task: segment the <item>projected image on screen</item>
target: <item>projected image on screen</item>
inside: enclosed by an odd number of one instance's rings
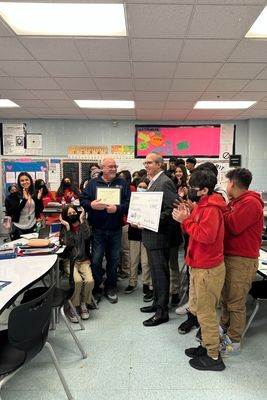
[[[167,157],[172,155],[184,157],[192,156],[203,157],[218,157],[220,152],[220,125],[214,126],[144,126],[136,126],[136,141],[135,152],[136,157],[144,157],[149,153],[153,151]]]

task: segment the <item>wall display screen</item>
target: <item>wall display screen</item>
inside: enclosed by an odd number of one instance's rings
[[[157,152],[164,157],[174,156],[187,157],[191,156],[200,157],[211,157],[218,158],[220,153],[220,139],[221,125],[206,125],[184,126],[161,126],[157,125],[153,126],[143,125],[136,125],[135,142],[135,156],[140,158],[144,157],[151,152]]]

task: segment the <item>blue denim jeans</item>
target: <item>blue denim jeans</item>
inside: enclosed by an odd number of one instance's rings
[[[104,283],[105,289],[104,287],[105,292],[116,288],[117,284],[117,270],[119,262],[120,256],[121,242],[121,238],[122,230],[109,230],[93,229],[92,264],[92,270],[95,283],[94,292],[100,292],[99,287],[103,280],[103,274],[102,265],[104,254],[106,258],[106,272],[107,278]]]

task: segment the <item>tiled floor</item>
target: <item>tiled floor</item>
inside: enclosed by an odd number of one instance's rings
[[[124,400],[128,399],[133,400],[203,400],[267,400],[267,321],[266,316],[267,302],[263,302],[253,324],[245,337],[241,354],[225,361],[226,369],[222,372],[202,372],[192,369],[188,363],[188,359],[184,354],[184,349],[198,344],[195,340],[196,330],[186,335],[177,334],[177,326],[185,319],[176,315],[172,309],[170,313],[170,321],[157,327],[149,328],[143,327],[142,322],[147,316],[138,310],[143,305],[141,288],[129,295],[123,294],[123,288],[127,285],[127,281],[119,282],[119,303],[112,305],[105,298],[100,302],[99,309],[91,312],[90,319],[85,323],[86,331],[79,331],[76,325],[77,334],[88,353],[88,358],[83,360],[72,338],[61,320],[56,331],[50,331],[49,338],[58,358],[75,400]],[[2,390],[2,400],[62,400],[66,399],[62,386],[47,353],[44,351],[19,372]]]

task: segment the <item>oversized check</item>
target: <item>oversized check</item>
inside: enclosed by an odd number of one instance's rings
[[[159,222],[163,196],[163,192],[132,192],[130,202],[127,220],[129,223],[141,226],[151,231],[158,232]]]

